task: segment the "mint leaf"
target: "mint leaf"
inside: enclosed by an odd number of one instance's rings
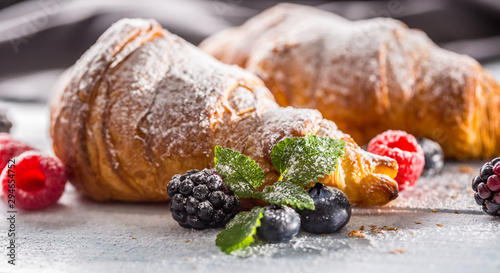
[[[333,139],[329,137],[318,137],[314,135],[308,135],[301,138],[288,138],[281,141],[273,147],[271,157],[273,166],[281,173],[282,178],[299,185],[309,186],[313,181],[317,181],[318,177],[322,177],[336,170],[339,158],[343,157],[345,153],[344,149],[346,145],[345,142],[339,139]]]
[[[315,208],[313,200],[302,186],[285,181],[282,180],[264,188],[263,192],[257,192],[253,194],[253,198],[261,198],[269,204],[280,205],[289,205],[295,208],[304,209],[314,210]]]
[[[222,251],[229,253],[235,250],[240,249],[246,247],[251,244],[254,240],[253,236],[256,234],[256,229],[261,225],[260,220],[263,216],[264,208],[259,207],[255,207],[249,212],[241,212],[235,216],[217,236],[216,241],[216,245],[220,247]]]
[[[226,148],[225,149],[219,146],[215,146],[215,156],[214,160],[216,165],[215,168],[223,178],[226,184],[234,193],[240,197],[247,198],[251,197],[254,190],[264,182],[264,174],[262,168],[259,166],[252,160],[248,157],[236,151]]]

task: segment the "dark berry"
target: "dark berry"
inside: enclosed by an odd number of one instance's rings
[[[474,191],[474,198],[477,204],[481,206],[483,211],[488,214],[494,216],[500,216],[500,177],[498,173],[500,169],[500,157],[494,159],[490,162],[485,163],[481,168],[478,176],[475,176],[472,180],[472,188]]]
[[[397,161],[399,169],[395,179],[398,183],[399,191],[403,191],[408,187],[413,186],[422,173],[425,162],[424,153],[414,136],[411,135],[403,131],[397,131],[389,130],[378,135],[369,142],[368,147],[368,151],[372,153],[392,158]]]
[[[497,203],[489,200],[486,200],[484,204],[484,205],[487,209],[489,213],[488,214],[492,215],[496,215],[498,212],[500,208],[500,204]]]
[[[481,178],[479,176],[475,176],[472,180],[472,189],[475,191],[477,191],[477,188],[480,183],[484,183],[483,179],[482,181]]]
[[[210,191],[206,185],[201,184],[201,185],[196,186],[193,191],[193,196],[198,199],[198,200],[203,201],[207,199],[208,194]]]
[[[493,165],[492,167],[491,163],[486,163],[485,166],[484,164],[480,170],[480,178],[485,181],[487,180],[489,176],[493,174]]]
[[[206,222],[193,215],[189,215],[188,217],[187,215],[187,222],[189,226],[195,229],[200,230],[205,229],[208,227]]]
[[[474,193],[474,198],[477,204],[479,205],[483,205],[485,201],[485,200],[481,198],[478,194],[479,193]]]
[[[486,199],[488,199],[492,195],[491,191],[490,191],[485,183],[480,183],[478,186],[478,194],[481,198]]]
[[[192,174],[190,178],[193,182],[195,185],[206,184],[207,181],[206,176],[207,176],[206,173],[202,172],[197,172],[199,173]]]
[[[208,199],[215,209],[221,209],[224,204],[225,194],[221,191],[213,191],[215,192],[210,192],[208,195]]]
[[[212,219],[214,209],[212,205],[209,201],[204,201],[199,204],[199,206],[198,217],[203,220],[208,221]]]
[[[440,145],[436,142],[432,140],[425,138],[417,138],[417,143],[421,146],[424,153],[425,162],[423,171],[421,176],[431,176],[440,173],[444,165],[444,154],[442,149]]]
[[[223,182],[221,178],[217,175],[211,175],[208,179],[207,185],[208,187],[211,191],[215,191],[220,190],[223,184]]]
[[[223,210],[220,209],[213,211],[212,222],[217,223],[219,223],[224,219],[225,215],[223,211]]]
[[[186,221],[187,215],[182,212],[183,211],[173,209],[172,211],[172,215],[173,219],[179,222],[185,223]]]
[[[495,165],[500,162],[500,157],[496,157],[498,158],[493,159],[491,162],[492,165]]]
[[[298,214],[292,209],[286,206],[278,206],[272,205],[266,207],[261,220],[261,226],[257,228],[257,234],[259,238],[267,242],[273,243],[288,242],[297,234],[300,228],[300,218]]]
[[[6,166],[3,170],[0,176],[0,180],[2,184],[3,195],[7,200],[12,193],[11,180],[12,171],[15,171],[15,206],[22,209],[31,210],[42,209],[58,201],[64,191],[67,180],[67,175],[66,170],[62,162],[57,158],[45,155],[41,153],[33,151],[27,151],[15,158],[15,170]]]
[[[239,212],[239,199],[230,190],[224,191],[225,186],[222,180],[213,169],[206,169],[201,171],[192,170],[183,175],[175,175],[167,186],[167,192],[171,199],[169,207],[172,213],[172,217],[183,227],[187,228],[202,229],[213,227],[222,227]]]
[[[230,213],[236,210],[236,208],[238,208],[240,204],[239,205],[239,200],[236,196],[226,195],[225,198],[225,202],[223,206],[223,209],[225,213]]]
[[[188,196],[186,203],[186,212],[191,215],[195,214],[197,213],[199,209],[199,203],[201,202],[192,196]]]
[[[346,225],[350,219],[351,215],[351,205],[346,195],[338,189],[333,187],[327,187],[320,183],[316,183],[308,192],[314,202],[315,210],[310,210],[306,209],[297,211],[301,217],[302,227],[307,232],[319,234],[331,233],[336,232]]]
[[[171,202],[173,209],[178,210],[183,210],[185,209],[186,201],[186,197],[179,193],[173,195]]]
[[[181,182],[180,181],[178,178],[172,178],[172,179],[167,186],[167,193],[169,197],[173,197],[174,194],[178,193],[178,189]]]
[[[190,195],[193,190],[194,187],[194,183],[189,179],[185,179],[184,181],[180,182],[179,188],[179,192],[185,196]]]

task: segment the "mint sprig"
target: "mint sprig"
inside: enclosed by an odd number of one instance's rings
[[[254,240],[253,236],[256,234],[256,230],[260,225],[260,220],[263,216],[264,208],[259,207],[255,207],[249,212],[241,212],[237,215],[226,225],[225,229],[218,234],[216,240],[216,245],[220,247],[222,251],[229,253],[235,250],[243,248],[251,244]]]
[[[223,148],[220,146],[215,146],[215,156],[214,160],[216,165],[215,168],[223,178],[227,186],[237,195],[244,198],[248,198],[251,197],[256,188],[260,186],[264,181],[264,174],[262,168],[259,166],[252,160],[248,157],[228,148]]]
[[[308,135],[301,138],[289,138],[281,141],[273,147],[271,158],[272,164],[281,174],[280,180],[284,179],[293,183],[306,186],[310,186],[311,182],[316,182],[320,178],[336,170],[338,159],[345,154],[344,149],[346,145],[344,141],[327,137],[322,138],[314,135]]]
[[[266,203],[276,205],[289,205],[295,208],[315,210],[314,202],[302,186],[285,181],[282,180],[277,182],[272,185],[266,186],[262,192],[255,192],[253,195],[254,198],[259,198],[263,199]]]
[[[273,147],[271,158],[272,164],[281,175],[278,181],[271,185],[267,186],[261,191],[256,190],[264,183],[264,172],[260,166],[248,157],[236,151],[218,146],[215,149],[215,168],[223,178],[227,186],[238,196],[244,198],[260,198],[269,204],[285,206],[286,205],[301,209],[315,209],[314,202],[302,186],[310,186],[311,182],[316,182],[320,178],[336,170],[338,159],[344,156],[345,142],[341,140],[335,140],[328,137],[323,138],[311,135],[300,138],[288,138],[280,141]],[[256,207],[249,212],[241,212],[226,225],[226,229],[219,233],[216,240],[216,245],[220,247],[224,252],[229,253],[234,250],[246,247],[254,241],[253,237],[260,222],[264,209]]]

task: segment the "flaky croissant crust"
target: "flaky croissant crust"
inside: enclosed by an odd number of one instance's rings
[[[241,66],[260,77],[271,91],[280,105],[318,109],[325,118],[335,121],[339,129],[349,134],[360,144],[365,144],[377,134],[389,129],[404,130],[417,136],[430,138],[440,143],[447,157],[462,159],[485,158],[500,155],[500,94],[500,86],[488,72],[484,71],[478,62],[467,56],[450,52],[438,47],[421,31],[409,29],[401,22],[386,17],[359,21],[351,21],[330,13],[314,8],[290,4],[280,4],[254,17],[240,27],[225,30],[206,39],[199,47],[223,62]]]
[[[213,150],[216,145],[231,148],[251,157],[265,170],[265,186],[277,180],[277,174],[271,163],[270,154],[273,145],[285,137],[298,137],[312,134],[344,139],[347,143],[346,154],[342,159],[336,172],[326,177],[322,182],[342,189],[355,205],[383,205],[398,196],[397,184],[393,179],[397,173],[397,165],[394,160],[365,152],[348,136],[339,131],[333,122],[323,119],[319,111],[279,107],[269,91],[257,77],[237,67],[223,64],[176,36],[162,29],[154,20],[124,19],[116,23],[100,37],[96,44],[89,49],[66,75],[60,85],[60,94],[53,105],[51,117],[51,133],[55,153],[71,171],[70,180],[80,192],[96,200],[149,201],[167,201],[166,186],[172,176],[189,170],[213,167]]]

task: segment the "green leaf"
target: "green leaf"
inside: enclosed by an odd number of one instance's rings
[[[261,198],[269,204],[280,205],[289,205],[295,208],[304,209],[304,208],[314,210],[315,208],[313,200],[302,186],[285,181],[279,181],[271,185],[264,188],[263,192],[258,192],[254,193],[253,198]]]
[[[264,208],[259,207],[255,207],[249,212],[241,212],[235,216],[217,236],[216,241],[216,245],[220,247],[222,251],[229,253],[235,250],[240,249],[246,247],[251,244],[254,240],[253,236],[256,234],[256,229],[261,225],[260,220],[263,216]]]
[[[262,169],[257,163],[246,156],[236,151],[226,148],[225,149],[219,146],[215,146],[215,156],[214,160],[216,165],[215,168],[224,179],[225,184],[239,197],[247,198],[251,197],[256,188],[260,186],[264,181],[264,174]]]
[[[344,156],[346,143],[339,139],[333,139],[329,137],[318,137],[314,135],[308,135],[301,138],[288,138],[281,141],[273,147],[271,157],[273,166],[281,173],[282,178],[294,183],[301,185],[309,186],[313,182],[318,181],[318,177],[322,177],[336,170],[338,159]]]

